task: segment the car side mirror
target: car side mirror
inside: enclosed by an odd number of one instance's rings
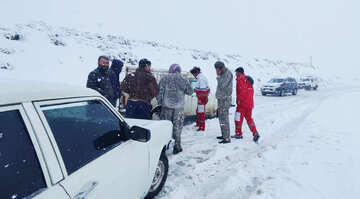
[[[95,139],[93,142],[95,149],[100,150],[106,149],[107,148],[121,141],[127,140],[126,139],[123,134],[120,130],[113,130],[108,132],[107,132],[101,136]]]
[[[132,126],[130,129],[130,137],[133,141],[134,140],[141,142],[146,142],[150,140],[151,136],[151,131],[148,129],[143,128],[138,126]]]

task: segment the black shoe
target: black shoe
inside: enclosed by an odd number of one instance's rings
[[[198,128],[200,129],[195,130],[198,131],[203,131],[205,130]]]
[[[236,135],[232,135],[231,138],[239,139],[243,139],[243,137],[244,136],[240,135],[234,134]]]
[[[218,143],[220,144],[226,144],[231,142],[230,139],[223,139],[223,140]]]
[[[256,133],[253,138],[254,143],[255,142],[259,142],[258,141],[260,137],[261,136],[257,133]]]
[[[223,140],[224,138],[222,136],[218,136],[215,138]]]
[[[181,146],[177,147],[174,146],[173,151],[173,153],[174,155],[179,153],[183,151],[182,147]]]

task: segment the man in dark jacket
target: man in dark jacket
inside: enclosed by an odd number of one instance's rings
[[[110,79],[114,94],[114,100],[115,102],[120,98],[122,94],[120,89],[120,85],[119,76],[122,70],[123,66],[123,62],[119,60],[115,59],[112,62],[111,66],[109,70],[110,74]]]
[[[243,119],[245,118],[251,131],[253,135],[253,142],[257,142],[259,138],[260,137],[258,132],[257,131],[255,124],[252,118],[252,110],[254,106],[253,96],[254,94],[253,86],[245,75],[244,72],[244,68],[240,67],[235,70],[237,78],[236,81],[237,82],[236,89],[236,100],[237,106],[235,116],[235,127],[236,125],[235,133],[236,133],[234,137],[237,139],[241,139],[243,138],[242,133],[242,127]]]
[[[144,59],[139,60],[139,66],[134,73],[128,74],[120,85],[122,91],[129,94],[129,98],[126,105],[126,117],[130,118],[145,119],[151,119],[151,111],[152,107],[151,104],[151,100],[159,94],[159,88],[155,78],[150,72],[151,64],[150,60]]]
[[[110,81],[109,70],[108,71],[109,65],[109,58],[105,56],[100,56],[98,59],[98,67],[91,72],[89,73],[87,81],[87,88],[89,88],[93,89],[97,91],[107,99],[114,107],[116,102],[115,100],[114,102],[114,94],[112,86]]]

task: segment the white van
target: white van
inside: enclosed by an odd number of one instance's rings
[[[319,81],[318,78],[316,78],[312,76],[306,76],[308,77],[300,78],[300,80],[298,84],[298,88],[301,89],[312,90],[310,89],[317,90]]]
[[[197,103],[197,98],[195,93],[194,92],[191,96],[185,95],[185,99],[184,114],[186,116],[194,116],[196,115]],[[209,100],[206,106],[206,115],[212,116],[216,116],[217,105],[217,101],[214,94],[210,90],[209,99],[208,97]],[[168,74],[168,70],[164,69],[157,69],[151,68],[151,71],[155,78],[158,84],[159,83],[160,79],[166,75]],[[151,102],[152,107],[153,107],[152,111],[152,115],[153,119],[159,119],[159,113],[161,112],[161,108],[158,104],[156,98],[154,98]],[[194,76],[189,72],[182,72],[182,76],[189,81],[189,82],[193,88],[194,90],[196,86],[196,80]],[[123,74],[119,75],[122,76],[119,78],[123,79],[127,74],[135,72],[135,70],[138,68],[134,66],[126,66]],[[124,95],[122,96],[120,108],[121,111],[125,111],[125,105],[129,94],[123,93]]]

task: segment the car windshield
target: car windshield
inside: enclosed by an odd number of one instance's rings
[[[280,83],[284,82],[284,79],[278,78],[273,78],[269,81],[267,82],[270,83]]]

